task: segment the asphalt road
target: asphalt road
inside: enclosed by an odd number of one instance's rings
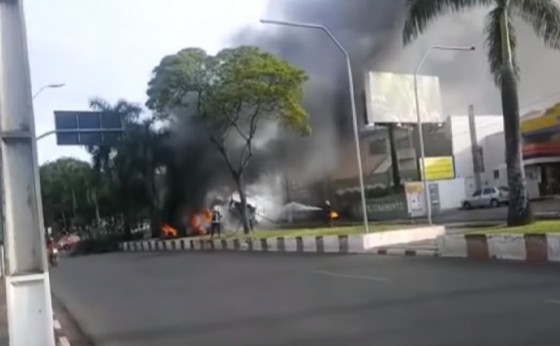
[[[443,345],[558,345],[560,341],[558,318],[560,314],[560,267],[445,259],[380,256],[291,255],[230,253],[207,253],[125,254],[124,253],[64,259],[52,275],[53,291],[97,345],[142,346],[207,345],[283,345],[374,345],[378,346]]]

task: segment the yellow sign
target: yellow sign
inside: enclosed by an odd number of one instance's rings
[[[454,170],[454,162],[452,156],[444,156],[440,157],[430,157],[425,159],[425,163],[427,174],[427,180],[435,180],[452,179],[455,177]],[[420,163],[422,171],[422,177],[424,176],[423,171],[422,159],[420,159]]]
[[[556,104],[556,105],[550,108],[542,115],[536,118],[526,120],[521,122],[521,132],[525,134],[560,126],[560,104]]]

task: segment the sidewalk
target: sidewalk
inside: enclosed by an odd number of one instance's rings
[[[3,278],[0,278],[0,346],[9,346],[8,321],[7,316],[5,286],[5,282]],[[67,329],[66,326],[72,324],[67,320],[70,318],[61,313],[63,319],[65,328],[64,330],[61,329],[61,325],[59,321],[55,321],[55,328],[56,344],[59,346],[66,346],[75,345],[73,342],[71,344],[66,336]],[[76,345],[83,346],[90,346],[90,344],[84,343],[77,343]],[[80,340],[80,337],[75,336],[76,340]]]
[[[8,328],[7,313],[6,305],[5,286],[5,282],[3,278],[0,278],[0,346],[9,346]]]

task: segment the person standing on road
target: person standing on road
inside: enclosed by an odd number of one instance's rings
[[[325,203],[323,211],[324,213],[325,218],[329,227],[332,227],[333,223],[332,212],[333,211],[332,208],[331,204],[329,200],[326,200]]]
[[[222,216],[220,211],[219,206],[215,205],[213,209],[211,223],[211,230],[210,234],[213,239],[215,233],[217,232],[219,238],[221,235],[221,220]]]

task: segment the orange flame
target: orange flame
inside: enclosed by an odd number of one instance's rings
[[[193,235],[203,235],[207,234],[207,229],[212,217],[211,211],[207,210],[203,213],[195,212],[190,215],[190,221],[191,231]]]
[[[337,219],[339,218],[339,214],[335,211],[331,211],[330,213],[330,217],[332,220]]]
[[[213,214],[211,210],[210,209],[206,209],[204,213],[204,218],[207,223],[210,223],[212,219]]]
[[[163,237],[177,237],[178,235],[178,231],[174,228],[171,226],[167,224],[164,224],[161,228],[161,233]]]

